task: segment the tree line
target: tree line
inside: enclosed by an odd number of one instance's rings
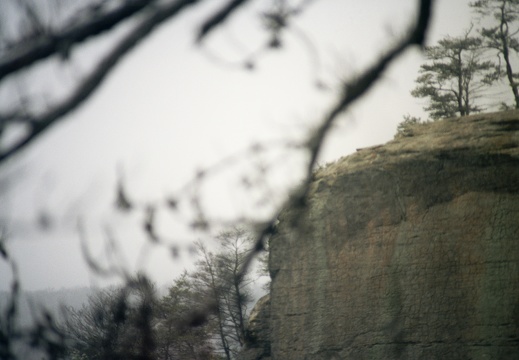
[[[199,257],[194,271],[184,273],[174,281],[164,296],[158,297],[156,286],[145,276],[141,274],[132,279],[127,286],[103,289],[90,296],[87,304],[78,309],[68,308],[65,321],[61,326],[68,341],[63,353],[71,359],[213,359],[234,359],[245,344],[247,317],[253,300],[251,287],[255,278],[251,273],[243,276],[238,272],[251,247],[252,237],[242,228],[234,228],[219,234],[218,239],[220,247],[218,252],[213,252],[200,242],[196,246]],[[196,312],[208,307],[212,310],[209,317],[197,316]]]
[[[98,289],[88,296],[88,300],[80,307],[69,306],[62,308],[58,316],[45,309],[40,312],[33,311],[33,321],[28,325],[19,323],[19,296],[13,296],[0,310],[0,359],[40,358],[76,360],[120,360],[143,359],[169,360],[176,359],[225,360],[235,359],[248,340],[246,328],[256,280],[265,273],[266,253],[259,257],[259,267],[257,272],[242,273],[241,268],[253,249],[253,236],[242,228],[234,227],[220,233],[216,238],[216,250],[212,251],[202,242],[196,242],[197,261],[192,271],[186,271],[174,280],[165,293],[159,291],[156,285],[142,272],[125,279],[124,285]]]
[[[472,2],[470,6],[474,12],[476,21],[482,24],[489,23],[488,28],[482,25],[476,29],[472,23],[462,36],[456,37],[447,36],[439,41],[435,46],[425,46],[425,55],[427,62],[420,66],[419,75],[416,80],[417,86],[411,92],[412,96],[427,99],[427,105],[423,108],[433,120],[442,118],[467,115],[485,110],[476,100],[487,94],[491,87],[501,80],[505,81],[509,87],[514,103],[501,102],[501,109],[515,108],[519,110],[519,75],[514,68],[514,62],[519,52],[519,43],[516,37],[519,32],[519,0],[481,0]],[[404,122],[416,122],[416,118],[404,117]]]

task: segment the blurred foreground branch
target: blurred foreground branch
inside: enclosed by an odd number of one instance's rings
[[[0,145],[0,164],[25,147],[41,134],[77,107],[92,94],[121,59],[143,39],[151,34],[156,28],[167,20],[174,18],[187,8],[200,2],[199,0],[183,0],[162,2],[150,0],[134,0],[125,2],[114,10],[98,14],[83,22],[67,24],[60,30],[52,32],[42,32],[27,41],[21,41],[13,47],[8,47],[0,56],[0,84],[10,76],[23,71],[37,63],[53,56],[57,56],[64,60],[68,60],[71,49],[89,38],[100,35],[131,18],[137,22],[130,31],[116,43],[108,53],[100,60],[95,68],[76,85],[71,94],[59,103],[52,106],[42,114],[36,115],[27,115],[25,109],[0,114],[0,137],[6,125],[13,123],[27,125],[26,134],[12,145],[4,149]],[[223,7],[213,15],[202,25],[199,38],[200,40],[218,25],[226,20],[245,0],[231,2]]]

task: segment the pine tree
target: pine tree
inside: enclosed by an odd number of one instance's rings
[[[483,109],[474,103],[475,98],[495,80],[495,65],[490,61],[482,61],[482,38],[469,36],[470,28],[462,37],[447,37],[439,41],[437,46],[426,47],[425,52],[428,62],[420,67],[420,75],[415,81],[419,84],[411,93],[413,97],[429,98],[429,105],[423,108],[430,113],[431,118],[436,119],[445,117],[464,116],[474,112],[482,111]]]
[[[488,48],[496,51],[500,61],[497,71],[499,76],[503,74],[501,67],[501,62],[504,62],[505,74],[513,95],[515,103],[515,108],[519,108],[519,74],[513,72],[511,57],[511,52],[519,53],[519,41],[515,38],[519,32],[519,27],[517,23],[519,16],[519,0],[480,0],[469,4],[475,11],[484,17],[493,17],[498,25],[488,28],[482,28],[480,32],[484,40],[483,45]],[[515,22],[515,28],[512,27]]]

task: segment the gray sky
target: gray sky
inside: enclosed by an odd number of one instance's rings
[[[119,214],[113,207],[118,168],[122,170],[130,196],[141,203],[159,200],[170,194],[185,195],[184,187],[199,169],[203,169],[256,143],[278,144],[282,140],[297,141],[308,132],[335,98],[333,89],[340,79],[348,78],[363,70],[406,29],[415,9],[413,0],[323,0],[314,2],[296,22],[296,30],[286,34],[283,48],[257,58],[253,72],[232,65],[259,47],[264,37],[255,15],[259,8],[250,6],[209,37],[202,48],[193,45],[195,30],[204,18],[204,11],[194,11],[164,26],[132,52],[108,78],[97,93],[62,123],[41,138],[11,164],[0,170],[3,176],[12,174],[13,181],[7,193],[1,195],[0,217],[7,219],[10,232],[9,249],[17,260],[23,287],[27,289],[57,288],[100,283],[88,271],[81,254],[76,223],[81,218],[92,252],[101,259],[104,229],[110,228],[124,253],[130,270],[144,266],[159,284],[170,281],[193,260],[183,252],[181,258],[172,259],[164,248],[150,248],[143,264],[137,260],[145,242],[141,229],[143,213]],[[392,138],[404,114],[423,116],[422,102],[409,96],[423,57],[416,49],[409,52],[389,69],[377,86],[344,116],[327,142],[321,163],[332,161],[353,152],[358,148],[386,142]],[[287,186],[296,183],[301,170],[302,155],[273,145],[269,154],[255,162],[246,157],[209,181],[202,190],[204,206],[211,215],[220,218],[243,213],[261,219],[286,193]],[[445,35],[461,35],[470,22],[470,11],[465,0],[437,0],[429,40],[430,45]],[[204,237],[189,230],[184,222],[190,211],[182,209],[181,215],[161,215],[160,232],[185,249],[189,239]],[[257,161],[274,165],[260,191],[250,193],[239,184],[243,174],[253,175]],[[77,68],[49,72],[50,81],[59,85],[75,80]],[[42,212],[51,214],[52,226],[46,232],[34,225]],[[5,264],[0,264],[0,291],[9,287],[10,276]],[[90,48],[86,50],[76,67],[88,66]],[[318,64],[303,37],[319,51]],[[331,90],[317,90],[315,80],[323,81]],[[269,201],[266,206],[257,204],[265,195]]]

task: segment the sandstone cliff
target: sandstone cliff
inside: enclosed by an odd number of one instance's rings
[[[277,235],[271,238],[270,271],[272,276],[270,330],[271,359],[519,359],[519,111],[479,115],[413,126],[402,136],[382,146],[363,149],[317,172],[306,210],[290,209],[281,214]]]

